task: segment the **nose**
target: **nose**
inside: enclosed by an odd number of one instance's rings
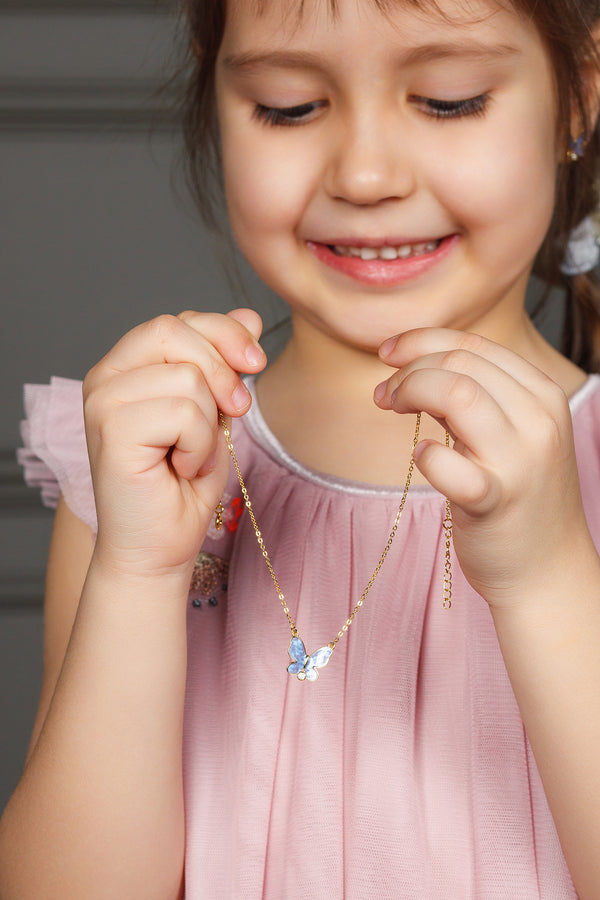
[[[331,149],[326,180],[326,187],[331,197],[359,206],[374,205],[386,200],[405,198],[411,195],[416,188],[415,162],[411,157],[408,146],[392,117],[383,114],[352,122],[348,127],[339,130],[337,140]]]

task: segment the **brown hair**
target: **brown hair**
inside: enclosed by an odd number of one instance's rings
[[[558,165],[554,216],[533,270],[549,287],[537,308],[539,313],[552,286],[564,287],[566,297],[562,349],[567,356],[587,371],[600,371],[600,284],[595,272],[566,277],[560,270],[570,232],[585,217],[597,211],[600,168],[600,143],[598,131],[591,119],[589,89],[585,74],[600,67],[599,55],[594,41],[593,28],[600,19],[600,0],[510,0],[515,9],[533,22],[546,45],[554,69],[557,97],[558,146],[564,148],[563,161]],[[186,174],[200,213],[209,228],[218,227],[224,204],[215,93],[215,67],[225,25],[225,0],[183,0],[188,34],[188,75],[182,110],[186,158]],[[576,162],[567,161],[567,152],[571,120],[579,120],[587,138],[583,156]],[[381,8],[388,0],[373,0]],[[419,6],[423,0],[408,0]],[[334,10],[336,0],[328,0]]]

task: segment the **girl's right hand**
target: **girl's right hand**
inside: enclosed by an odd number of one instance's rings
[[[114,573],[133,577],[171,574],[189,582],[192,567],[226,483],[228,468],[228,451],[219,423],[218,410],[229,416],[241,416],[249,409],[251,398],[238,373],[258,373],[266,366],[266,357],[258,342],[262,327],[260,316],[250,309],[238,309],[226,315],[188,312],[176,316],[161,316],[133,329],[88,373],[83,386],[86,431],[98,518],[98,532],[94,560]]]

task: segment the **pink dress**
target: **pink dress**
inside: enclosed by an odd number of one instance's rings
[[[187,827],[186,900],[292,900],[317,897],[354,900],[484,900],[565,900],[576,897],[502,659],[487,604],[467,585],[455,560],[452,610],[442,609],[443,499],[432,487],[412,487],[393,547],[363,609],[314,683],[287,673],[290,629],[258,547],[232,471],[224,499],[225,528],[210,532],[194,573],[188,608],[189,660],[183,749]],[[309,655],[333,639],[364,589],[384,545],[398,505],[400,490],[375,487],[320,475],[290,458],[268,429],[255,403],[249,415],[234,424],[234,441],[260,526],[292,614]],[[24,462],[29,481],[41,485],[46,502],[55,502],[59,487],[74,512],[94,529],[95,514],[83,434],[80,383],[55,378],[50,386],[27,387]],[[585,505],[591,531],[600,547],[600,377],[592,375],[571,402]]]

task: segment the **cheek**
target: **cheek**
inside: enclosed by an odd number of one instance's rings
[[[243,250],[261,240],[272,240],[294,231],[301,217],[309,191],[306,179],[302,178],[302,161],[295,156],[293,162],[283,143],[278,147],[266,149],[267,141],[262,141],[260,135],[238,133],[223,134],[222,149],[224,184],[232,230]]]
[[[522,257],[532,258],[543,240],[551,219],[555,200],[556,165],[554,123],[551,115],[545,113],[532,120],[531,116],[513,116],[487,133],[485,140],[463,148],[452,171],[452,177],[444,179],[447,202],[461,225],[469,232],[474,241],[488,241],[487,251],[491,259],[504,253],[516,260]]]

